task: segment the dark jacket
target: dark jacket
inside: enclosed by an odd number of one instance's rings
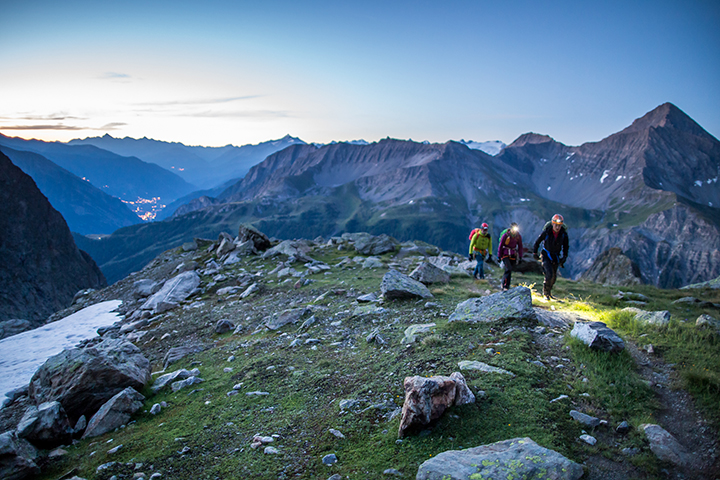
[[[552,222],[547,222],[543,229],[543,230],[535,242],[533,248],[533,253],[537,254],[540,244],[544,242],[543,249],[543,253],[548,256],[552,262],[559,262],[563,259],[566,259],[568,255],[569,245],[569,240],[566,226],[563,224],[556,238],[553,231]]]

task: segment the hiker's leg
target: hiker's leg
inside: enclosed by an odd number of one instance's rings
[[[484,256],[480,255],[478,257],[476,269],[477,269],[479,273],[478,274],[479,278],[483,279],[484,277],[484,262],[483,257]]]
[[[511,275],[513,266],[511,260],[507,257],[502,259],[503,264],[504,272],[502,279],[502,287],[505,289],[509,289],[511,280]]]
[[[543,254],[542,257],[542,265],[544,274],[543,291],[543,295],[547,297],[551,295],[552,286],[554,282],[553,279],[553,265],[547,255]]]

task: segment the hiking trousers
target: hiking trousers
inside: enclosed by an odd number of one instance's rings
[[[484,257],[482,254],[478,253],[476,255],[477,263],[474,270],[473,277],[483,279],[484,277]]]
[[[550,296],[553,287],[556,281],[559,264],[558,262],[552,261],[543,251],[542,260],[542,265],[544,273],[543,294],[545,296]]]
[[[503,257],[502,261],[504,272],[502,279],[502,289],[509,289],[511,281],[511,274],[514,269],[516,265],[517,261],[516,259],[512,259],[509,257]]]

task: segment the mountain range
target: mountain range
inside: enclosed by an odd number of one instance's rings
[[[716,277],[720,274],[720,191],[716,184],[720,169],[720,143],[677,107],[667,102],[645,115],[627,128],[603,140],[571,148],[537,133],[524,134],[494,157],[456,142],[433,144],[387,139],[366,145],[342,143],[320,146],[296,144],[273,154],[249,170],[247,175],[214,198],[207,196],[189,203],[180,214],[165,222],[124,228],[98,243],[76,238],[96,259],[111,282],[142,266],[159,252],[195,237],[213,237],[223,230],[233,231],[240,222],[251,222],[269,234],[281,238],[328,236],[355,231],[390,234],[401,240],[416,238],[462,253],[467,247],[466,233],[480,222],[488,222],[495,238],[512,220],[520,223],[526,246],[530,246],[544,224],[555,213],[563,213],[571,232],[571,254],[563,275],[577,278],[601,252],[617,245],[639,265],[644,282],[664,287],[676,287]]]

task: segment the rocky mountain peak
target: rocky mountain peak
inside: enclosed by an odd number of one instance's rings
[[[710,136],[705,130],[684,112],[672,103],[667,102],[659,106],[636,120],[628,127],[619,133],[628,133],[643,132],[653,128],[664,128],[677,130],[699,136]]]
[[[531,132],[522,135],[509,145],[507,148],[521,147],[530,144],[540,144],[544,143],[555,142],[553,138],[549,136]]]

